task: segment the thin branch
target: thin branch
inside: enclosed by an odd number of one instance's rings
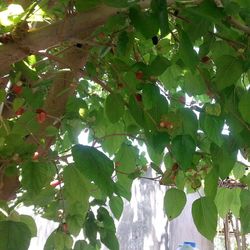
[[[235,28],[249,35],[250,35],[250,27],[245,25],[242,23],[238,21],[238,20],[231,16],[230,15],[227,19],[230,24]]]

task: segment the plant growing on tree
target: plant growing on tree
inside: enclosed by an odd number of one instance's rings
[[[19,1],[3,1],[0,5],[0,198],[0,249],[27,249],[31,238],[36,235],[36,227],[31,217],[17,214],[15,210],[19,205],[33,206],[43,217],[60,223],[59,227],[49,236],[44,249],[51,249],[99,249],[102,243],[110,249],[119,249],[113,218],[120,219],[124,198],[130,201],[132,181],[137,178],[144,178],[145,171],[150,167],[156,172],[155,183],[172,187],[165,193],[164,208],[170,221],[180,214],[186,202],[185,190],[195,192],[203,185],[206,195],[193,202],[192,213],[198,231],[211,240],[215,237],[218,215],[224,217],[229,210],[241,220],[242,233],[250,232],[249,220],[250,216],[250,176],[244,163],[237,161],[239,151],[247,161],[250,156],[250,102],[249,83],[250,77],[249,36],[250,32],[249,19],[250,3],[246,1],[196,1],[153,0],[149,1],[103,0]],[[90,146],[78,144],[78,136],[81,131],[88,131]],[[147,162],[137,148],[142,144],[146,146],[151,162]],[[86,238],[73,244],[73,236],[77,236],[82,229]],[[108,205],[113,215],[109,214]],[[97,206],[97,212],[92,211]]]

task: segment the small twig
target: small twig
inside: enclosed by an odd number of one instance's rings
[[[61,223],[65,223],[66,218],[65,211],[66,211],[64,199],[62,187],[62,181],[63,181],[61,177],[57,166],[55,162],[53,162],[54,165],[56,170],[57,176],[59,180],[59,198],[62,202],[62,211],[63,209],[62,214]]]
[[[246,48],[246,45],[240,42],[236,41],[233,40],[225,37],[217,33],[216,33],[209,31],[208,32],[208,33],[223,40],[233,44],[237,45],[241,47]]]
[[[247,34],[250,35],[250,27],[243,24],[233,17],[231,16],[230,15],[227,19],[230,24],[235,28],[241,31],[242,31]]]

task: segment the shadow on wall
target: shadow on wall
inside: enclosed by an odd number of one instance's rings
[[[130,203],[125,202],[122,218],[118,224],[117,230],[117,234],[120,244],[120,250],[169,250],[168,246],[167,222],[167,219],[164,214],[163,209],[163,199],[166,188],[151,180],[142,179],[134,181],[132,189],[132,197]],[[147,173],[147,177],[153,177],[150,169]]]
[[[141,179],[142,180],[135,181],[132,188],[132,198],[130,203],[126,202],[124,208],[122,217],[119,223],[118,222],[117,234],[120,244],[120,250],[176,250],[179,244],[185,241],[195,241],[199,250],[213,250],[214,248],[213,243],[204,238],[197,230],[194,224],[191,213],[191,209],[193,201],[200,197],[197,193],[189,194],[187,197],[187,204],[179,217],[170,222],[167,221],[167,217],[164,215],[163,208],[163,200],[166,189],[166,186],[161,186],[151,180]],[[153,177],[150,169],[147,173],[147,177]]]

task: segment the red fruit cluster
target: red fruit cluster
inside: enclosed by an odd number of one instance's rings
[[[161,121],[160,124],[161,129],[162,128],[173,129],[174,126],[172,122],[168,121]]]

